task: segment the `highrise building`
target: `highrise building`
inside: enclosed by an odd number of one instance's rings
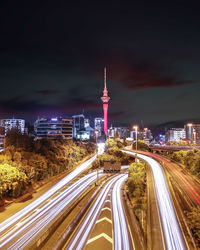
[[[42,119],[37,119],[34,124],[34,129],[36,134],[36,138],[39,139],[44,138],[55,139],[59,137],[61,137],[67,139],[71,139],[72,137],[72,119],[70,118],[50,118],[52,119],[40,118]]]
[[[94,129],[97,130],[98,130],[98,137],[100,137],[101,136],[104,129],[104,119],[102,118],[95,118],[94,123]]]
[[[135,130],[130,131],[130,138],[133,138],[131,139],[136,140],[136,138],[139,140],[143,140],[147,142],[149,142],[152,138],[151,130],[147,128],[143,128],[145,129],[139,130],[141,129]],[[137,132],[137,136],[136,134]]]
[[[79,131],[83,131],[85,127],[85,116],[82,114],[78,115],[76,115],[72,116],[73,120],[73,138],[77,138],[77,136],[79,132]]]
[[[12,118],[14,119],[1,119],[0,122],[0,126],[1,126],[5,128],[5,134],[6,136],[7,132],[13,128],[15,128],[19,129],[19,130],[23,135],[25,131],[25,120],[21,119],[16,119]]]
[[[200,124],[194,124],[190,123],[185,126],[186,134],[186,139],[190,140],[191,143],[196,144],[200,144]]]
[[[108,135],[109,137],[113,137],[117,136],[121,139],[125,139],[125,138],[129,137],[129,133],[130,133],[129,129],[126,127],[113,127],[111,126],[108,130]]]
[[[106,68],[104,68],[104,86],[103,97],[102,95],[101,99],[103,103],[104,119],[104,132],[106,136],[108,132],[107,125],[107,115],[108,107],[108,103],[110,99],[110,96],[109,98],[108,93],[106,85]]]
[[[184,128],[171,128],[167,130],[167,139],[168,141],[172,141],[181,142],[179,141],[186,138],[186,132]]]

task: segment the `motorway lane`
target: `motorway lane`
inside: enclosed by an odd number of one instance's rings
[[[79,195],[84,191],[84,188],[87,188],[92,182],[96,180],[96,173],[90,174],[82,178],[73,184],[69,188],[67,186],[71,181],[88,168],[91,163],[95,160],[97,155],[96,155],[91,158],[79,166],[55,185],[40,197],[36,200],[14,215],[0,224],[0,248],[4,248],[7,249],[15,242],[12,248],[15,249],[25,246],[37,236],[40,231],[45,229],[47,225],[53,222],[58,214],[60,210],[60,212],[75,199]],[[98,154],[103,153],[104,149],[104,144],[98,144]]]
[[[20,219],[25,217],[27,214],[31,212],[46,201],[53,195],[57,192],[58,192],[71,181],[75,178],[85,170],[86,170],[91,163],[96,159],[96,155],[94,156],[82,164],[65,177],[41,196],[33,202],[17,213],[12,216],[8,219],[0,224],[0,233],[1,235],[4,231],[5,230],[12,225],[16,225]]]
[[[162,156],[148,152],[143,152],[137,151],[142,154],[147,155],[154,158],[155,159],[160,161],[165,164],[166,167],[169,172],[181,187],[184,191],[187,197],[189,197],[192,206],[193,205],[200,206],[200,184],[196,179],[195,177],[190,174],[185,170],[179,166],[177,164],[172,162],[168,159]]]
[[[122,249],[127,250],[131,249],[131,240],[129,236],[129,231],[127,226],[128,222],[126,219],[124,212],[125,212],[122,203],[121,192],[121,188],[123,184],[128,177],[128,173],[115,182],[112,192],[112,209],[114,233],[114,249]],[[132,242],[133,244],[132,248],[136,248],[134,246],[134,242]]]
[[[145,161],[149,164],[151,168],[153,173],[158,203],[162,223],[163,231],[167,250],[168,249],[181,249],[179,250],[185,249],[185,243],[183,239],[182,234],[179,227],[174,209],[171,200],[166,183],[160,164],[153,159],[147,156],[141,154],[137,154],[138,158],[139,158]],[[135,153],[128,151],[122,151],[124,152],[133,155],[135,155]]]
[[[158,250],[156,249],[162,250],[166,249],[164,237],[162,227],[161,218],[159,210],[158,203],[155,186],[153,175],[152,171],[150,167],[147,167],[147,249],[151,250],[152,249]]]
[[[68,250],[77,249],[83,249],[86,244],[86,249],[102,249],[99,241],[96,241],[100,244],[94,244],[94,238],[98,240],[101,235],[109,240],[113,245],[113,241],[110,234],[108,235],[107,229],[99,235],[95,235],[91,234],[93,229],[101,220],[106,218],[99,217],[103,210],[111,210],[107,207],[105,207],[105,201],[108,201],[110,193],[111,188],[113,188],[112,195],[112,215],[114,219],[113,227],[114,231],[114,249],[131,249],[130,245],[129,232],[127,228],[127,225],[124,214],[124,210],[122,207],[121,196],[120,191],[121,193],[121,186],[127,177],[127,174],[119,174],[121,175],[116,175],[111,179],[108,182],[104,187],[81,224],[69,243],[65,245],[64,249],[70,249]],[[109,218],[105,219],[111,223]],[[105,221],[102,225],[106,225]],[[88,236],[93,235],[92,238]],[[98,217],[100,219],[97,221]],[[92,245],[90,244],[92,241]]]
[[[10,229],[2,234],[0,240],[0,249],[17,249],[22,248],[29,245],[30,241],[34,241],[37,236],[42,236],[39,234],[42,230],[47,229],[47,225],[49,228],[52,224],[63,211],[66,210],[69,205],[92,183],[96,181],[96,173],[92,173],[85,176],[74,183],[65,190],[59,194],[54,198],[48,201],[45,205],[40,207],[35,210],[35,213],[32,213],[24,219],[24,218],[17,223],[15,227]]]

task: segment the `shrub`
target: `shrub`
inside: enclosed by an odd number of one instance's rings
[[[143,140],[138,140],[137,143],[137,149],[143,151],[150,151],[148,143]],[[134,142],[132,148],[135,149],[136,149],[136,142]]]

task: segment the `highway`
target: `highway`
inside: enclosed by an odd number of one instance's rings
[[[96,181],[96,173],[92,173],[85,176],[71,185],[55,197],[51,199],[44,204],[43,204],[33,211],[24,217],[17,221],[15,225],[7,228],[1,235],[0,240],[0,249],[15,249],[24,248],[25,246],[29,246],[30,242],[35,240],[35,239],[45,229],[45,230],[52,225],[53,221],[57,219],[57,215],[58,217],[85,189],[87,189],[90,184]]]
[[[128,177],[128,174],[126,174],[118,180],[116,182],[113,188],[112,195],[112,209],[114,225],[114,249],[120,249],[129,250],[130,248],[130,243],[128,230],[127,225],[128,221],[127,223],[124,213],[124,210],[121,199],[121,189],[122,185]]]
[[[155,154],[148,152],[139,152],[138,150],[138,152],[148,156],[152,157],[157,160],[158,160],[163,163],[170,174],[175,179],[177,183],[181,188],[190,200],[191,201],[191,205],[195,205],[200,206],[200,183],[191,175],[185,170],[176,164],[177,163],[172,162],[168,159],[167,158],[157,154]]]
[[[64,249],[74,250],[72,249],[83,249],[85,246],[93,228],[99,216],[110,191],[113,187],[112,194],[112,208],[114,236],[114,249],[124,249],[128,250],[132,248],[130,248],[129,232],[127,227],[127,223],[124,214],[124,210],[122,205],[121,196],[121,186],[127,178],[129,176],[126,174],[118,174],[111,178],[106,184],[98,196],[96,200],[83,220],[75,233],[69,243],[66,244]],[[98,245],[97,248],[98,250]]]
[[[151,168],[153,173],[154,181],[156,192],[159,210],[162,223],[163,232],[166,246],[167,249],[179,250],[185,249],[185,243],[182,236],[173,206],[171,200],[168,190],[167,186],[162,169],[159,163],[153,159],[147,156],[141,154],[137,154],[138,158],[139,158],[147,162]],[[122,151],[124,152],[133,155],[135,155],[135,153],[128,151]]]
[[[68,184],[81,173],[88,168],[89,165],[93,162],[96,157],[96,155],[90,159],[82,164],[65,177],[39,198],[17,213],[11,217],[0,224],[0,249],[16,249],[23,248],[27,246],[37,238],[40,237],[42,231],[47,230],[57,218],[62,211],[63,211],[82,193],[87,189],[89,185],[96,181],[97,173],[91,173],[83,177],[75,182],[71,185],[67,187],[66,185]],[[98,152],[99,154],[103,152],[103,145],[100,145]]]

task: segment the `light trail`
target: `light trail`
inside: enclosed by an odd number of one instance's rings
[[[177,220],[171,200],[163,173],[162,169],[159,163],[153,159],[147,156],[142,155],[137,153],[137,156],[147,162],[150,166],[152,170],[154,178],[156,192],[159,208],[165,240],[167,247],[167,249],[172,250],[181,250],[185,249],[185,245],[183,239]],[[135,153],[128,151],[124,151],[123,149],[123,152],[133,155],[135,155]]]
[[[99,195],[97,199],[75,235],[69,244],[65,249],[73,250],[74,249],[83,249],[89,235],[97,219],[104,204],[108,194],[114,183],[112,194],[112,204],[114,224],[114,239],[115,237],[114,249],[117,250],[123,249],[128,250],[130,249],[129,243],[129,239],[127,226],[121,199],[121,187],[124,182],[128,177],[127,173],[122,175],[118,175],[114,177],[108,182]]]
[[[97,155],[96,155],[91,158],[82,164],[80,165],[74,170],[61,180],[55,185],[37,199],[33,202],[9,218],[5,221],[0,224],[0,234],[12,225],[16,225],[17,221],[21,219],[21,218],[25,218],[30,212],[35,210],[39,206],[46,201],[52,196],[66,185],[80,174],[87,169],[92,162],[96,159]],[[103,143],[99,143],[98,146],[98,155],[103,153],[104,151],[105,144]]]
[[[78,249],[83,249],[84,246],[88,237],[95,222],[102,208],[107,196],[110,189],[115,182],[120,178],[121,178],[121,175],[116,175],[118,176],[113,177],[104,187],[98,197],[81,225],[73,238],[65,249],[71,250]]]
[[[174,176],[179,179],[179,180],[182,184],[183,185],[186,192],[191,197],[189,198],[194,200],[192,201],[196,203],[196,205],[200,205],[200,186],[198,182],[196,182],[196,180],[185,172],[185,170],[181,170],[180,172],[180,168],[177,168],[177,166],[169,160],[159,155],[147,152],[141,153],[151,157],[164,163]]]
[[[45,201],[47,200],[53,195],[61,189],[67,184],[80,174],[82,172],[87,169],[90,164],[95,160],[97,155],[94,156],[82,164],[65,177],[41,196],[33,202],[9,218],[5,221],[0,224],[0,233],[2,232],[12,225],[12,224],[16,224],[17,221],[24,217],[29,213],[35,209]]]
[[[82,178],[73,184],[68,188],[46,204],[42,207],[37,210],[34,214],[32,214],[24,220],[23,220],[15,227],[10,230],[1,237],[1,241],[0,248],[13,249],[18,249],[24,247],[36,236],[41,232],[41,230],[47,227],[47,225],[50,226],[52,221],[57,218],[57,216],[73,202],[90,184],[96,180],[96,173],[91,173]]]
[[[112,211],[114,223],[114,249],[117,250],[123,249],[125,250],[129,250],[130,248],[129,243],[129,239],[127,225],[122,204],[121,197],[121,187],[125,180],[127,179],[128,175],[127,173],[126,175],[124,175],[119,179],[118,179],[114,185],[112,193]]]
[[[61,212],[69,206],[89,185],[96,180],[96,173],[92,173],[88,174],[77,181],[71,185],[63,191],[59,193],[62,188],[76,177],[82,172],[87,169],[90,164],[95,160],[97,155],[94,156],[82,164],[65,177],[39,198],[17,213],[2,223],[0,225],[0,248],[4,248],[6,245],[6,249],[18,249],[25,246],[45,228],[45,229],[52,224],[54,220],[58,217],[59,213]],[[98,147],[98,154],[103,153],[104,149],[104,144],[100,144]]]

